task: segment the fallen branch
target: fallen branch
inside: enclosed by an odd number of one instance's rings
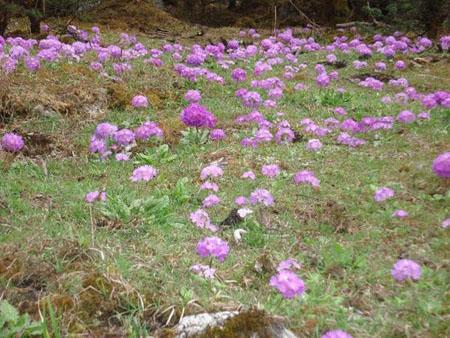
[[[353,21],[351,22],[336,24],[336,28],[346,28],[353,27],[359,25],[361,25],[370,26],[374,24],[370,22],[358,21]]]
[[[318,29],[320,28],[320,26],[312,20],[302,11],[296,6],[292,0],[289,0],[289,2],[297,11],[300,15],[301,16],[307,20],[313,27],[313,28]]]
[[[374,19],[372,22],[360,21],[355,21],[344,23],[336,24],[336,28],[348,28],[356,26],[370,26],[374,25],[378,27],[385,27],[389,26],[389,25],[383,22],[378,21]]]

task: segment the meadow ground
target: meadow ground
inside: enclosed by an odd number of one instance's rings
[[[60,62],[44,65],[34,74],[20,68],[10,75],[2,74],[2,131],[17,131],[25,137],[26,149],[12,160],[10,154],[2,153],[3,169],[0,187],[0,297],[37,320],[45,319],[49,336],[110,333],[137,336],[177,324],[181,316],[194,313],[255,307],[286,318],[287,326],[301,337],[318,337],[329,329],[341,328],[356,337],[444,337],[449,335],[449,236],[440,223],[449,216],[450,195],[447,182],[434,174],[430,166],[437,155],[449,150],[450,109],[433,108],[430,120],[418,120],[410,124],[395,123],[393,129],[375,131],[362,135],[367,143],[354,149],[338,143],[331,137],[322,138],[323,147],[317,153],[306,149],[307,140],[315,137],[303,132],[298,122],[306,117],[316,121],[333,116],[335,107],[345,107],[349,117],[359,120],[365,116],[397,116],[401,110],[423,111],[420,102],[382,104],[380,99],[387,94],[393,96],[401,90],[388,84],[386,79],[404,77],[419,92],[450,91],[449,56],[431,51],[399,57],[409,65],[404,71],[395,70],[392,62],[376,54],[367,61],[370,67],[356,71],[351,62],[359,59],[355,52],[338,56],[349,65],[339,70],[339,80],[326,89],[316,86],[314,65],[325,60],[326,51],[298,54],[298,62],[309,65],[287,82],[277,109],[261,109],[269,121],[289,120],[292,128],[302,134],[295,143],[280,145],[273,142],[250,148],[241,147],[240,141],[257,129],[234,123],[236,117],[250,112],[234,94],[239,87],[250,88],[250,78],[238,85],[231,80],[230,72],[209,59],[203,66],[225,78],[225,85],[200,79],[194,83],[176,76],[170,56],[161,56],[165,64],[157,69],[139,59],[132,62],[133,70],[123,75],[123,81],[102,77],[89,69],[89,56],[80,62]],[[273,207],[259,207],[237,227],[247,230],[238,244],[233,237],[233,228],[226,228],[217,235],[230,243],[230,253],[223,263],[213,262],[217,276],[209,281],[189,271],[193,264],[210,262],[196,254],[196,244],[208,233],[194,226],[188,216],[199,208],[207,193],[200,190],[200,170],[214,161],[224,169],[218,194],[223,202],[207,211],[216,224],[228,216],[238,195],[247,196],[257,188],[269,189],[275,200]],[[165,140],[142,143],[133,149],[130,161],[100,160],[89,152],[89,140],[101,120],[132,129],[147,120],[157,121],[164,131]],[[200,90],[203,103],[216,116],[227,137],[221,141],[204,141],[181,135],[186,128],[178,119],[187,102],[182,98],[188,89]],[[278,262],[292,257],[303,265],[297,274],[305,281],[306,294],[293,300],[285,299],[268,284]],[[391,267],[400,258],[410,258],[422,266],[422,278],[416,282],[397,283],[391,276]],[[355,79],[375,75],[372,65],[381,59],[388,63],[383,90],[379,92],[360,87]],[[160,173],[150,182],[132,182],[129,178],[134,168],[147,163],[155,167]],[[293,184],[293,174],[304,169],[312,170],[320,181],[320,188]],[[372,199],[375,190],[386,185],[396,191],[394,198],[379,204]],[[86,192],[105,189],[108,201],[88,204],[84,200]],[[149,97],[150,108],[138,110],[130,106],[131,98],[138,93]],[[282,173],[273,179],[260,175],[263,164],[279,164]],[[261,78],[282,77],[284,65],[277,65]],[[236,66],[252,71],[257,58],[236,61]],[[145,47],[160,47],[163,42],[137,35]],[[391,216],[396,209],[407,209],[409,217],[400,220]],[[242,180],[241,175],[251,169],[256,175],[256,180]],[[118,41],[117,33],[104,33],[110,42]],[[299,92],[292,88],[300,81],[308,88]],[[47,111],[52,102],[63,112]],[[92,223],[96,226],[94,243],[91,237]],[[347,90],[342,95],[335,90],[339,86]],[[47,108],[31,109],[42,103]]]

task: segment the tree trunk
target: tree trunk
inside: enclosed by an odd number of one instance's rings
[[[4,12],[0,12],[0,36],[2,36],[5,34],[7,26],[8,26],[9,17],[8,13]]]
[[[30,24],[30,29],[32,34],[39,34],[40,32],[40,25],[41,19],[33,16],[29,16]]]

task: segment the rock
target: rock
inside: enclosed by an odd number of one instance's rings
[[[251,338],[261,338],[265,337],[282,338],[296,338],[296,335],[285,327],[282,319],[275,317],[271,317],[264,312],[259,310],[251,310],[242,312],[234,311],[227,311],[215,313],[206,313],[184,317],[175,328],[175,337],[180,338],[219,336],[222,334],[227,336],[232,336],[234,332],[239,332],[240,336],[245,336]]]
[[[239,313],[236,311],[232,312],[230,311],[227,311],[210,314],[211,313],[206,313],[184,317],[177,326],[176,331],[176,338],[187,338],[199,334],[203,332],[209,327],[213,327],[222,326],[226,320],[237,315]]]
[[[32,112],[39,115],[43,117],[54,117],[58,115],[58,113],[54,110],[53,109],[44,107],[42,104],[39,104],[32,108]]]

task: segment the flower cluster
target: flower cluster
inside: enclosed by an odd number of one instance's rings
[[[180,116],[181,121],[186,125],[190,127],[203,128],[214,128],[217,122],[216,117],[203,106],[197,103],[190,103],[182,112]]]

